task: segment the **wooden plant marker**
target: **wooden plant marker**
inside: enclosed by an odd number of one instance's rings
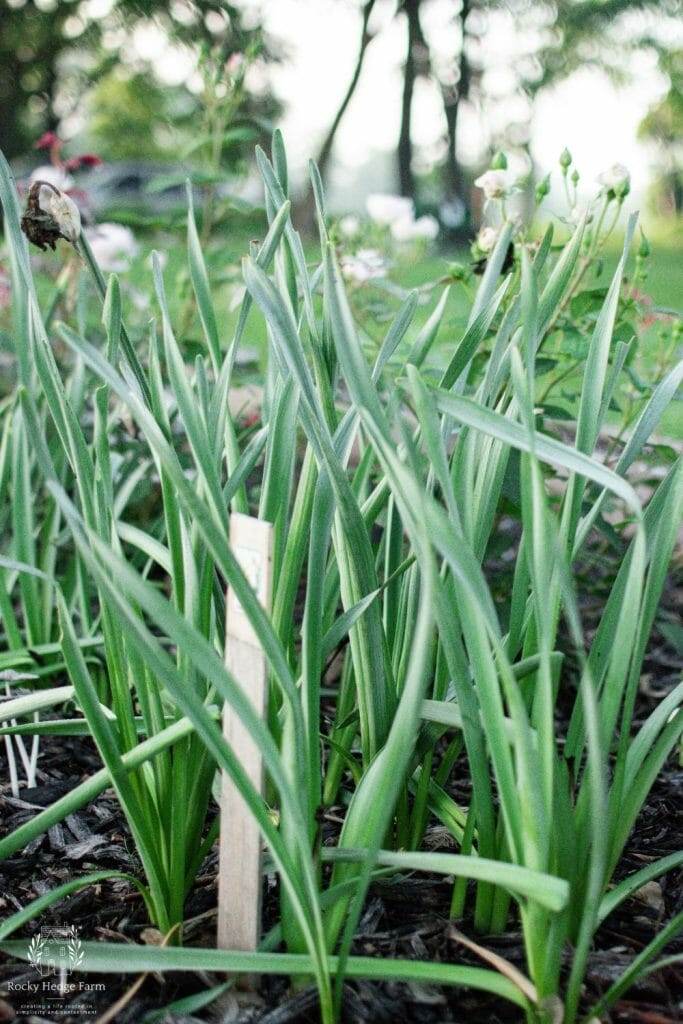
[[[261,898],[262,886],[261,859],[262,839],[259,828],[229,776],[223,771],[221,790],[217,936],[218,948],[255,952],[261,938]],[[261,717],[265,716],[267,692],[267,664],[261,645],[233,590],[229,587],[227,596],[226,663],[232,675],[248,696]],[[272,570],[273,528],[271,524],[240,513],[232,513],[230,521],[230,538],[233,551],[264,609],[270,611],[272,592]],[[263,768],[261,754],[232,708],[226,703],[223,716],[224,736],[259,793],[263,788]]]

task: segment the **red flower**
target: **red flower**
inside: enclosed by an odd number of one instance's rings
[[[62,142],[54,132],[48,131],[41,136],[35,144],[35,149],[48,149],[61,147]]]
[[[65,163],[65,170],[72,172],[77,171],[83,168],[90,168],[100,166],[103,162],[101,158],[95,154],[87,153],[68,159]]]

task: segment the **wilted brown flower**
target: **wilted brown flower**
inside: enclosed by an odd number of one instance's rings
[[[54,250],[57,240],[61,238],[75,245],[81,233],[81,220],[78,208],[72,199],[58,188],[48,182],[39,180],[32,183],[29,191],[26,210],[21,221],[22,229],[28,240],[44,251],[49,247]]]

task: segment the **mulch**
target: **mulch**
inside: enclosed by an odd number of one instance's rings
[[[5,916],[68,879],[92,870],[110,868],[137,873],[140,869],[135,849],[113,793],[109,790],[0,865],[0,916]],[[375,882],[369,894],[352,952],[368,956],[427,959],[482,965],[477,956],[453,940],[448,914],[452,886],[443,877],[421,876]],[[355,981],[345,985],[342,1019],[346,1023],[403,1021],[421,1024],[518,1024],[521,1012],[509,1004],[479,991],[395,982]],[[621,905],[607,920],[596,935],[586,980],[585,1004],[588,1008],[672,917],[683,910],[683,870],[669,873]],[[149,924],[138,892],[125,881],[112,880],[69,897],[23,929],[26,937],[47,926],[74,926],[81,938],[125,942],[144,942]],[[7,786],[0,787],[0,835],[11,831],[100,767],[98,755],[89,738],[43,738],[36,788],[22,790],[20,800],[13,799]],[[316,992],[306,989],[292,993],[285,978],[264,978],[257,992],[228,991],[208,1007],[191,1012],[162,1013],[156,1020],[178,1022],[207,1021],[226,1024],[318,1024]],[[135,984],[135,976],[79,976],[89,983],[104,982],[103,991],[72,992],[31,1012],[29,996],[15,994],[17,984],[36,980],[34,968],[6,959],[0,966],[0,1021],[76,1023],[99,1017]],[[674,753],[654,785],[618,869],[617,880],[683,846],[683,770]],[[649,976],[629,990],[607,1019],[613,1024],[674,1024],[683,1020],[683,964]],[[140,1024],[156,1011],[222,980],[219,976],[176,972],[149,976],[114,1019],[121,1024]],[[186,906],[185,941],[190,945],[212,947],[215,939],[216,855],[213,851],[204,864]],[[636,726],[680,678],[680,656],[657,634],[645,665],[637,707]],[[513,924],[503,936],[476,936],[477,940],[524,970],[523,938]],[[613,573],[614,565],[603,559],[578,568],[592,581],[583,611],[590,619],[591,603],[600,607],[600,581]],[[664,619],[680,619],[683,592],[671,579],[662,604]],[[264,895],[264,916],[267,927],[278,919],[277,882],[267,879]],[[462,798],[467,784],[455,767],[453,792]],[[0,780],[8,779],[4,746],[0,744]],[[669,944],[666,953],[683,952],[683,935]],[[325,825],[326,832],[339,827],[333,811]],[[471,920],[458,923],[462,931],[472,936]],[[432,846],[442,837],[435,828]],[[505,553],[496,569],[504,570]]]

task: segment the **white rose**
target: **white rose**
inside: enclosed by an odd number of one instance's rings
[[[360,284],[372,279],[385,276],[387,267],[385,259],[378,250],[370,249],[364,249],[358,251],[355,255],[342,258],[342,271],[345,277]]]
[[[138,255],[139,247],[131,230],[127,227],[114,223],[102,223],[87,229],[86,234],[96,260],[102,270],[109,273],[120,273],[127,270],[131,261]]]
[[[243,53],[239,52],[234,52],[228,59],[226,65],[226,69],[229,75],[236,77],[244,67],[245,63],[245,58]]]
[[[475,180],[474,184],[483,190],[487,200],[503,198],[507,194],[508,184],[506,171],[490,169]]]
[[[418,239],[435,239],[439,232],[439,222],[432,216],[426,215],[419,218],[405,217],[394,222],[391,226],[391,232],[395,240],[401,242],[406,242]]]
[[[628,168],[622,164],[616,163],[601,173],[597,179],[598,183],[608,190],[616,191],[630,184],[630,174]]]
[[[37,181],[46,182],[52,185],[61,191],[66,191],[74,186],[74,179],[61,168],[48,164],[36,168],[31,174],[29,180],[29,184],[33,184]]]
[[[360,227],[360,222],[357,216],[350,214],[341,218],[339,222],[339,229],[342,236],[349,238],[353,238],[359,233]]]
[[[79,210],[72,198],[49,184],[40,184],[38,192],[38,206],[42,212],[53,219],[62,237],[73,244],[76,243],[81,233],[81,218]]]
[[[498,233],[496,229],[490,226],[485,226],[480,229],[476,240],[478,248],[484,253],[490,253],[494,247],[498,237]]]
[[[401,219],[407,217],[413,218],[414,214],[413,202],[410,198],[387,194],[372,194],[367,197],[366,206],[370,218],[378,224],[388,226]]]
[[[369,266],[379,269],[386,270],[386,260],[384,256],[379,250],[371,248],[366,248],[358,250],[356,256]]]

